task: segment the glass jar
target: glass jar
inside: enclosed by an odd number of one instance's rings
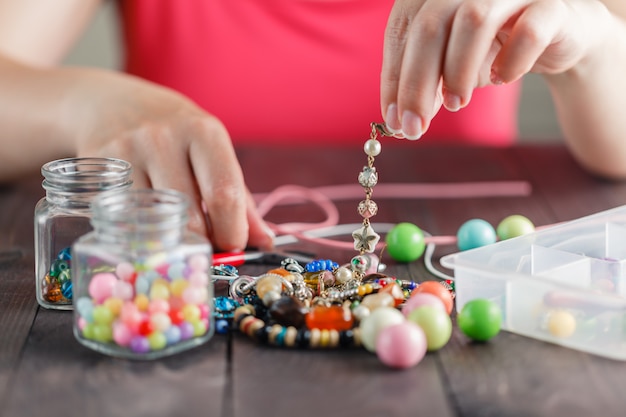
[[[71,267],[75,282],[74,334],[78,341],[89,348],[111,356],[138,359],[152,359],[176,353],[199,345],[209,340],[214,332],[213,301],[213,285],[210,279],[210,266],[212,258],[212,249],[208,240],[187,230],[189,201],[184,194],[170,190],[145,190],[100,195],[94,199],[92,223],[94,231],[78,239],[72,247],[73,260]]]
[[[104,158],[68,158],[45,163],[41,170],[44,180],[42,185],[47,195],[36,204],[34,217],[35,225],[35,262],[36,294],[37,300],[40,305],[47,308],[68,310],[72,308],[73,286],[70,267],[71,261],[71,244],[80,236],[92,230],[90,223],[91,214],[90,203],[96,195],[106,191],[119,191],[128,189],[132,184],[130,177],[132,171],[130,163],[118,159]]]

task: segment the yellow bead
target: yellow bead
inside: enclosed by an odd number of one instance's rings
[[[103,305],[108,308],[112,312],[115,317],[119,316],[123,303],[123,299],[111,297],[104,301]]]
[[[569,312],[564,310],[552,311],[554,312],[549,313],[548,323],[547,323],[549,332],[556,337],[563,338],[567,338],[573,335],[576,330],[576,320],[574,316]]]
[[[366,289],[364,285],[360,285],[357,289],[357,294],[362,297],[366,294]]]
[[[368,283],[364,285],[366,293],[367,294],[371,294],[373,291],[373,286],[370,284]]]
[[[147,295],[143,294],[137,294],[134,301],[135,305],[137,306],[140,311],[147,311],[149,306],[149,299]]]
[[[177,297],[181,297],[184,291],[188,286],[189,285],[187,281],[183,279],[177,279],[173,281],[172,281],[170,285],[170,291],[173,296]]]
[[[325,348],[329,346],[330,336],[329,330],[323,328],[320,332],[320,340],[319,345],[321,348]]]

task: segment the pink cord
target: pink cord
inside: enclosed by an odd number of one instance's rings
[[[325,220],[318,222],[295,222],[279,224],[267,223],[277,235],[290,235],[299,240],[306,241],[335,248],[350,250],[354,248],[353,242],[340,241],[319,236],[309,233],[318,229],[338,226],[339,214],[333,200],[360,199],[364,197],[363,188],[355,184],[341,185],[310,188],[294,185],[287,185],[281,186],[268,193],[253,194],[260,213],[263,218],[275,207],[283,205],[312,203],[318,206],[326,216]],[[467,198],[513,196],[529,196],[532,190],[530,184],[524,181],[499,181],[497,182],[437,183],[421,183],[405,184],[401,183],[383,184],[376,185],[374,198],[378,199],[387,198],[402,199],[435,198]],[[426,244],[434,244],[443,245],[456,243],[456,236],[430,236],[425,238]],[[380,241],[378,247],[382,248],[385,244]]]

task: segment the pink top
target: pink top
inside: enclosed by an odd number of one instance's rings
[[[318,143],[362,143],[369,133],[369,122],[382,121],[379,94],[384,29],[393,0],[121,0],[120,5],[126,45],[126,70],[130,73],[173,88],[185,94],[222,121],[229,131],[235,144],[259,140],[282,143],[298,140]],[[517,128],[517,104],[519,84],[485,88],[475,92],[470,106],[455,114],[441,110],[422,141],[461,140],[468,143],[506,145],[515,139]]]

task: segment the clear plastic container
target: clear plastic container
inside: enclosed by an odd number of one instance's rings
[[[43,165],[41,171],[44,178],[42,185],[46,192],[46,196],[40,200],[36,206],[34,215],[35,227],[35,279],[37,302],[45,308],[68,310],[72,308],[73,284],[71,277],[71,245],[80,236],[92,230],[90,223],[91,214],[90,203],[96,195],[106,191],[124,191],[132,185],[130,163],[121,160],[108,158],[69,158],[50,162]]]
[[[626,360],[626,205],[481,248],[444,256],[441,260],[442,265],[454,269],[457,312],[469,301],[477,298],[486,298],[498,304],[502,312],[502,328],[515,333],[613,359]]]
[[[94,231],[78,239],[72,247],[72,273],[75,277],[74,335],[80,343],[92,349],[111,356],[138,359],[153,359],[172,354],[197,346],[209,340],[214,332],[213,301],[213,288],[210,276],[212,249],[208,240],[187,230],[189,202],[184,194],[168,190],[133,190],[122,193],[104,194],[96,198],[92,205]]]

